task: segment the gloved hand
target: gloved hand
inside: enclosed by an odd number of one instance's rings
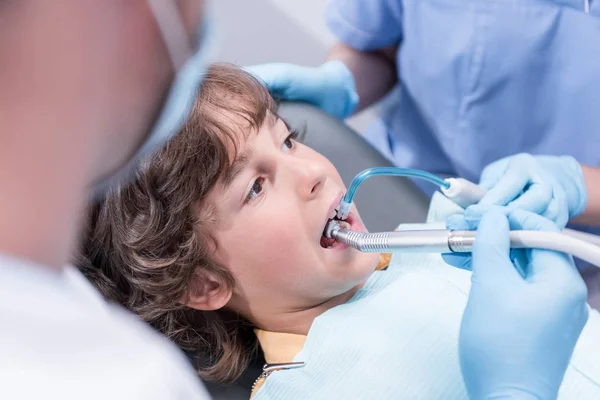
[[[575,345],[588,317],[588,309],[586,303],[587,289],[576,269],[570,256],[546,250],[527,250],[528,256],[527,274],[525,278],[521,277],[509,259],[509,221],[512,229],[536,230],[558,230],[556,225],[538,215],[522,210],[511,211],[507,217],[496,209],[491,209],[480,221],[473,253],[473,266],[472,285],[467,305],[463,317],[459,337],[459,353],[461,369],[470,398],[474,399],[499,398],[540,399],[555,399]]]
[[[587,203],[587,192],[581,166],[572,156],[533,156],[525,153],[501,159],[487,166],[483,171],[481,176],[480,185],[489,191],[478,204],[507,206],[512,209],[519,208],[537,213],[555,222],[561,229],[565,227],[568,220],[580,214],[585,210]]]
[[[501,210],[504,214],[508,214],[512,210],[508,207],[504,207],[491,205],[491,206],[474,205],[467,208],[463,214],[458,214],[448,217],[446,224],[446,228],[450,230],[476,230],[482,217],[491,210]],[[465,270],[472,271],[472,258],[470,253],[446,253],[441,256],[446,263],[454,267]],[[520,273],[523,278],[527,275],[525,269],[528,263],[527,251],[523,249],[510,249],[509,258],[515,266],[516,270]]]
[[[355,109],[359,102],[359,97],[356,91],[355,83],[353,75],[341,61],[334,60],[317,67],[305,67],[291,64],[281,63],[266,64],[249,67],[245,69],[263,81],[273,96],[280,99],[302,101],[314,104],[328,113],[341,119],[348,117]]]

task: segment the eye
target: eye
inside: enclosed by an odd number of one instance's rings
[[[247,203],[251,201],[257,197],[262,193],[264,189],[263,185],[265,180],[266,179],[262,177],[258,177],[254,182],[246,198],[244,203]]]
[[[284,152],[288,152],[293,149],[297,138],[298,138],[299,133],[296,129],[291,129],[289,134],[284,141],[281,150]]]

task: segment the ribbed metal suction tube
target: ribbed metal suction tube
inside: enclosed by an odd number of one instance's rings
[[[373,233],[367,233],[350,230],[343,228],[333,220],[328,225],[325,231],[326,236],[333,238],[338,241],[346,244],[362,252],[431,252],[448,253],[452,251],[449,247],[449,241],[450,231],[444,230],[408,231]]]

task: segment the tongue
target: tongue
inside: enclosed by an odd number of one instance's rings
[[[330,238],[328,238],[324,236],[322,236],[320,240],[320,243],[321,247],[326,248],[334,244],[335,240],[336,239]]]

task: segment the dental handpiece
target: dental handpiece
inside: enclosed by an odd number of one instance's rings
[[[326,237],[334,239],[362,252],[395,253],[467,253],[472,251],[476,238],[476,231],[457,230],[453,231],[444,229],[430,230],[420,230],[372,233],[359,232],[343,228],[337,220],[331,220],[327,225],[324,233]],[[570,254],[600,268],[600,247],[585,240],[559,232],[529,231],[510,231],[510,248],[532,248],[552,250]]]

